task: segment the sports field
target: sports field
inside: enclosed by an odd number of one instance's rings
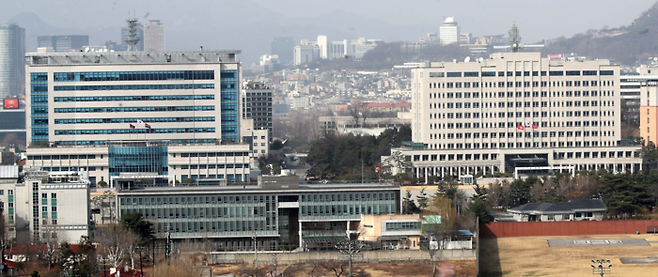
[[[484,276],[593,276],[591,265],[591,259],[609,259],[612,264],[612,274],[605,276],[658,276],[658,264],[622,264],[619,258],[636,257],[649,257],[653,255],[658,255],[658,235],[646,234],[642,235],[604,235],[557,237],[514,237],[481,239],[480,246],[480,269]],[[560,240],[558,239],[576,240],[645,239],[651,246],[622,246],[618,244],[611,244],[606,246],[562,247],[549,247],[548,240]]]

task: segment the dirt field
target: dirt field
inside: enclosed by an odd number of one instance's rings
[[[658,240],[658,235],[604,235],[561,237],[517,237],[490,239],[482,239],[480,245],[480,269],[484,276],[593,276],[591,265],[591,259],[610,259],[612,264],[612,276],[658,276],[658,264],[622,264],[619,259],[623,257],[649,257],[653,255],[658,255],[658,243],[651,243],[651,246],[612,246],[590,247],[548,247],[547,239],[639,239],[643,238],[650,242]]]

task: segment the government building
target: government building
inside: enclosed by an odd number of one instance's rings
[[[113,180],[124,174],[155,176],[155,184],[205,180],[226,180],[230,182],[250,182],[249,175],[252,161],[261,155],[267,155],[270,139],[268,129],[253,128],[253,120],[241,118],[241,63],[235,59],[239,51],[201,51],[178,52],[102,52],[28,53],[26,70],[27,104],[26,118],[28,166],[40,167],[46,171],[86,171],[92,184],[101,181],[114,185]]]
[[[552,169],[577,171],[605,169],[612,172],[634,172],[641,168],[641,159],[636,152],[640,147],[620,138],[620,68],[606,60],[589,61],[542,58],[540,53],[493,53],[489,59],[480,59],[470,62],[426,62],[411,70],[412,78],[412,142],[391,152],[401,154],[411,164],[417,177],[422,178],[432,176],[476,174],[513,173],[517,169],[529,172],[540,172]],[[383,157],[382,161],[392,163],[391,158]]]

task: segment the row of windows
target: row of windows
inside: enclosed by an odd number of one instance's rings
[[[245,156],[249,156],[249,152],[202,152],[200,153],[179,153],[180,157],[222,157]],[[173,153],[173,157],[176,157],[177,153]]]
[[[220,204],[224,203],[231,204],[238,204],[242,203],[247,204],[256,203],[273,202],[276,200],[276,196],[264,195],[244,195],[242,196],[205,196],[161,197],[143,197],[121,198],[120,201],[121,205],[134,204],[159,205],[162,204],[213,204],[215,203]]]
[[[637,152],[627,151],[604,151],[600,152],[553,152],[553,159],[578,158],[615,158],[615,154],[617,158],[626,158],[637,157]],[[407,160],[420,161],[437,161],[470,160],[489,160],[489,154],[433,154],[429,155],[425,154],[426,155],[415,155],[406,157]],[[491,154],[491,160],[497,160],[497,154]]]
[[[599,131],[562,131],[540,132],[534,131],[536,132],[508,132],[464,133],[430,134],[430,139],[469,139],[473,138],[477,139],[482,138],[514,138],[516,133],[516,138],[528,138],[535,137],[533,138],[542,137],[564,137],[580,137],[582,136],[587,137],[591,136],[594,137],[599,136]],[[614,131],[601,131],[602,136],[608,136],[606,135],[614,136]]]
[[[435,83],[429,83],[429,89],[454,88],[479,88],[481,83],[484,88],[492,88],[496,87],[500,88],[527,87],[549,87],[549,81],[518,81],[514,82],[510,81],[506,82],[501,81],[499,82],[457,82]],[[582,87],[593,86],[598,86],[598,81],[550,81],[551,87],[580,87],[582,83]],[[605,86],[613,86],[615,81],[601,81],[601,84]]]
[[[416,221],[412,222],[386,222],[386,231],[417,231],[421,230],[421,223]]]
[[[317,202],[350,201],[356,201],[375,200],[379,201],[384,200],[395,200],[395,193],[341,193],[337,194],[331,194],[327,195],[323,194],[301,194],[301,202]]]
[[[482,93],[483,98],[497,98],[530,97],[540,97],[540,92],[536,91],[530,92],[528,91],[524,92],[520,92],[483,92]],[[589,97],[590,95],[593,97],[598,97],[599,95],[598,91],[577,91],[552,91],[550,94],[545,91],[541,91],[541,97],[547,97],[550,95],[553,97]],[[429,93],[429,98],[446,98],[450,99],[455,98],[480,98],[480,92],[449,92],[447,93]],[[601,96],[614,96],[614,91],[601,91]]]
[[[227,168],[225,169],[240,168],[249,168],[249,164],[205,164],[201,165],[181,165],[180,168],[183,169],[222,169]],[[175,165],[174,168],[175,170]]]
[[[578,70],[569,70],[567,71],[549,71],[548,74],[550,76],[596,76],[598,72],[601,76],[614,75],[614,70],[603,70],[599,71],[593,70],[586,70],[582,71]],[[547,71],[541,71],[541,73],[539,71],[498,71],[497,74],[498,77],[502,77],[509,76],[507,77],[518,76],[540,76],[547,76]],[[444,75],[444,72],[429,72],[429,77],[479,77],[480,72],[446,72]],[[492,71],[485,71],[481,73],[482,77],[496,77],[496,72]]]
[[[31,73],[31,75],[30,77],[31,83],[47,83],[48,79],[48,74],[44,72],[40,72],[38,73]]]
[[[54,111],[56,113],[102,113],[125,112],[156,112],[179,111],[211,111],[215,110],[215,106],[156,106],[154,107],[108,107],[86,108],[55,108]]]
[[[90,171],[96,171],[96,167],[92,167],[94,166],[90,167],[42,167],[44,171],[51,171],[55,172],[64,171],[75,171],[79,170]]]
[[[484,118],[514,118],[527,117],[525,118],[534,117],[539,117],[540,112],[531,112],[511,112],[487,113],[483,113]],[[480,118],[480,113],[430,113],[429,116],[430,119],[439,119],[446,118],[450,119],[457,118]],[[589,116],[598,117],[598,111],[568,111],[566,112],[552,112],[552,117],[572,117]],[[602,111],[601,116],[614,116],[614,111]],[[549,112],[541,112],[541,117],[548,117]]]
[[[240,174],[226,174],[225,178],[223,174],[210,174],[208,175],[181,175],[181,181],[183,181],[189,178],[196,180],[202,181],[204,181],[200,179],[225,179],[229,181],[230,182],[241,182],[243,179],[248,181],[249,175],[245,173],[244,177]]]
[[[27,160],[56,160],[83,159],[95,159],[97,155],[29,155]]]
[[[139,71],[117,72],[54,72],[54,82],[64,82],[97,81],[145,81],[168,80],[214,80],[214,70],[202,70],[200,71]]]
[[[59,145],[106,145],[108,141],[104,140],[76,140],[74,141],[57,141],[56,144]],[[182,139],[184,140],[178,139],[170,139],[169,142],[173,144],[194,143],[217,143],[216,139]],[[47,142],[49,140],[40,140]]]
[[[508,148],[510,149],[515,148],[545,148],[549,147],[549,142],[516,142],[518,143],[511,142],[506,143],[472,143],[459,143],[437,144],[429,144],[429,149],[492,149],[501,148],[499,149]],[[561,141],[557,142],[553,140],[550,144],[550,148],[577,147],[599,147],[599,141]],[[602,141],[600,146],[615,146],[615,141]]]
[[[322,205],[318,206],[301,206],[300,213],[302,217],[309,216],[343,215],[377,214],[386,213],[394,213],[394,205],[390,204],[368,204],[364,203],[360,205],[334,205],[326,206]]]
[[[522,128],[528,128],[549,127],[596,127],[600,125],[603,126],[615,126],[614,121],[561,121],[553,121],[549,122],[545,121],[540,122],[536,121],[532,122],[527,120],[526,123],[520,122],[498,122],[497,127],[495,122],[486,122],[482,124],[482,128],[519,128],[519,126],[525,126]],[[477,122],[473,123],[463,123],[433,123],[429,124],[429,129],[476,129],[480,128],[481,124]]]
[[[479,108],[481,103],[477,102],[469,103],[471,102],[446,102],[442,103],[429,103],[429,109],[438,109],[442,108],[446,109],[450,109],[457,108],[455,109],[470,108]],[[547,107],[550,102],[552,107],[590,107],[588,106],[596,107],[600,103],[597,101],[572,101],[554,102],[542,101],[540,107]],[[484,108],[506,108],[539,107],[540,103],[539,101],[530,102],[529,100],[525,102],[502,102],[498,102],[497,107],[494,102],[485,103]],[[602,106],[615,106],[615,101],[601,101]]]
[[[216,117],[159,117],[157,118],[87,118],[65,119],[55,119],[55,124],[82,124],[105,123],[134,123],[138,121],[136,120],[141,120],[146,123],[163,122],[214,122]],[[44,123],[43,119],[39,119],[33,118],[33,125],[40,124],[47,124],[47,118]]]
[[[215,133],[215,128],[155,128],[153,129],[100,129],[86,130],[55,130],[55,135],[85,135],[108,134],[120,134],[143,133]]]
[[[109,85],[87,86],[55,86],[53,91],[92,91],[123,90],[168,90],[191,89],[214,89],[214,84],[173,84],[169,85],[159,84],[151,84],[147,85]]]
[[[156,95],[152,96],[106,96],[84,97],[54,97],[54,102],[94,102],[117,101],[161,101],[184,100],[208,100],[215,99],[215,95]]]

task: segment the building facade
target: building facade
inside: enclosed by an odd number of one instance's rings
[[[120,178],[122,174],[137,174],[147,176],[155,176],[153,185],[163,185],[172,184],[177,182],[182,183],[194,181],[193,183],[221,179],[230,182],[249,182],[250,161],[255,155],[248,144],[191,143],[172,143],[165,141],[134,141],[110,142],[104,145],[42,147],[27,147],[27,156],[26,167],[37,167],[43,170],[55,172],[81,170],[87,172],[90,181],[93,185],[103,181],[111,186],[116,184],[115,179]]]
[[[0,27],[0,99],[12,97],[16,97],[25,93],[25,58],[25,29],[13,24],[8,24]]]
[[[447,17],[443,23],[440,27],[439,38],[442,45],[446,45],[454,43],[459,43],[460,39],[460,34],[459,27],[455,21],[454,17]]]
[[[254,240],[259,250],[277,250],[281,244],[293,249],[300,246],[307,247],[319,243],[346,240],[350,226],[359,221],[362,214],[393,214],[400,211],[400,188],[391,184],[379,184],[305,185],[299,184],[299,176],[277,177],[261,176],[257,185],[237,187],[233,186],[148,188],[118,191],[118,210],[121,214],[138,211],[145,219],[154,223],[156,236],[163,237],[168,232],[173,240],[203,240],[212,245],[212,249],[223,251],[249,251],[254,249]]]
[[[84,172],[49,172],[37,170],[25,170],[22,180],[18,174],[18,166],[3,166],[3,171],[12,169],[17,177],[8,183],[6,178],[0,185],[0,202],[5,203],[3,206],[8,238],[19,244],[25,244],[37,242],[52,242],[57,243],[63,241],[74,243],[80,241],[81,236],[89,236],[90,227],[89,220],[90,209],[88,197],[89,189],[89,183]]]
[[[77,51],[81,50],[85,46],[89,46],[89,36],[85,35],[51,35],[49,36],[38,36],[38,47],[48,47],[52,48],[56,52],[66,52]]]
[[[315,42],[311,41],[302,40],[301,44],[294,46],[293,53],[293,65],[299,65],[310,62],[317,59],[321,58],[321,53],[320,48]]]
[[[145,26],[144,39],[144,51],[151,51],[158,52],[165,51],[165,33],[164,24],[159,21],[161,20],[149,20],[148,24]]]
[[[175,143],[188,142],[238,142],[240,102],[240,64],[234,57],[240,51],[195,51],[162,53],[155,55],[149,52],[57,53],[29,53],[27,69],[29,76],[25,84],[29,89],[26,99],[29,110],[27,114],[28,144],[53,142],[59,145],[102,145],[109,141],[140,140],[168,140]]]
[[[242,95],[242,114],[243,118],[249,118],[253,119],[253,129],[264,129],[268,130],[268,134],[270,141],[272,138],[273,117],[272,104],[272,97],[274,90],[264,83],[262,82],[248,81],[243,84]]]
[[[399,151],[407,156],[407,160],[412,162],[419,177],[448,174],[452,175],[505,172],[512,172],[518,167],[575,166],[575,170],[596,170],[602,168],[617,172],[632,172],[640,169],[641,160],[636,153],[638,146],[628,146],[621,140],[620,117],[619,67],[606,61],[551,61],[540,57],[540,53],[496,53],[490,59],[461,63],[428,63],[412,70],[412,138],[414,143]]]

